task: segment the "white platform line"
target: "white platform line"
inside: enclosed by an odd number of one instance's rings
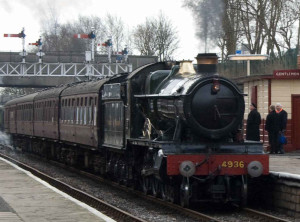
[[[78,200],[59,190],[48,183],[35,176],[30,172],[21,168],[15,164],[10,162],[7,160],[1,157],[0,156],[0,160],[1,160],[9,164],[19,170],[23,172],[35,180],[39,182],[45,186],[49,188],[55,192],[59,194],[72,201],[78,205],[86,209],[95,215],[108,222],[117,222],[99,211]]]

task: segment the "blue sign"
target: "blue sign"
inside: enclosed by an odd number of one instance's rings
[[[121,61],[122,59],[122,55],[117,55],[116,58],[117,61]]]
[[[242,54],[242,51],[240,50],[236,50],[236,54]]]

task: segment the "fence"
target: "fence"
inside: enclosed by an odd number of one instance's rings
[[[251,61],[250,64],[250,74],[251,76],[258,75],[272,75],[274,70],[276,70],[297,69],[297,50],[291,50],[283,55],[280,59],[280,57],[272,57],[267,60],[261,61]],[[234,78],[245,77],[247,74],[247,61],[235,61],[227,60],[229,61],[222,62],[218,64],[218,72],[223,76],[224,76],[228,78]]]

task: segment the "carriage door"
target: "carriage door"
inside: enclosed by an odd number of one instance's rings
[[[292,141],[291,141],[294,148],[295,149],[300,150],[300,136],[299,138],[300,132],[300,95],[292,95]]]
[[[114,84],[108,84],[104,85],[103,93],[102,98],[104,105],[104,144],[113,146],[114,148],[118,148],[120,149],[124,147],[124,104],[121,98],[121,83],[116,83]]]

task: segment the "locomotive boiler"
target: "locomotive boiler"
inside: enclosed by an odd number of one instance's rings
[[[185,136],[191,136],[193,140],[199,140],[203,137],[214,140],[224,140],[233,139],[240,129],[244,113],[244,100],[243,95],[237,87],[237,86],[227,79],[219,76],[216,71],[217,56],[214,54],[200,54],[197,56],[198,64],[195,68],[191,61],[182,61],[180,65],[172,70],[166,78],[159,84],[156,87],[152,86],[152,92],[146,92],[150,94],[135,96],[138,98],[144,98],[147,102],[142,105],[145,107],[145,114],[154,125],[156,129],[165,131],[172,126],[174,130],[173,139],[178,140]],[[146,84],[153,85],[152,80],[159,72],[150,76]],[[194,133],[188,135],[189,129]]]
[[[242,131],[244,111],[244,96],[233,82],[219,75],[216,70],[217,58],[216,54],[197,54],[197,65],[188,60],[177,63],[160,62],[146,65],[137,69],[130,73],[125,73],[95,81],[77,83],[46,90],[10,101],[5,106],[5,130],[12,135],[15,146],[73,165],[81,167],[97,173],[104,174],[113,180],[141,189],[144,193],[153,195],[172,202],[177,202],[186,207],[193,203],[210,201],[215,202],[234,202],[242,205],[246,203],[248,178],[269,174],[268,155],[264,154],[262,143],[243,140]],[[24,130],[18,126],[24,126],[29,130]]]

